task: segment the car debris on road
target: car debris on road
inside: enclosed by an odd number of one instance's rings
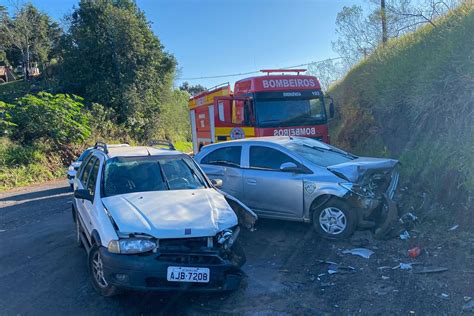
[[[366,248],[352,248],[354,249],[347,250],[343,250],[342,253],[345,254],[350,254],[362,257],[363,258],[368,259],[375,253],[371,250]]]

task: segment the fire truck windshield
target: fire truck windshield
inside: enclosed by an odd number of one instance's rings
[[[326,113],[323,98],[323,96],[298,98],[258,98],[258,95],[255,102],[257,125],[259,127],[272,127],[295,126],[304,126],[322,124],[327,123]]]

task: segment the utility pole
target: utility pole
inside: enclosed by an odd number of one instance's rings
[[[386,13],[385,4],[385,0],[381,0],[381,12],[382,30],[382,43],[384,47],[388,39],[387,30],[387,24]]]

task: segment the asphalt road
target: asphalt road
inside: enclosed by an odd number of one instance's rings
[[[269,295],[273,296],[285,289],[275,274],[284,258],[276,257],[277,244],[287,240],[289,230],[281,230],[280,222],[271,222],[264,231],[271,239],[263,238],[255,233],[244,234],[243,241],[244,245],[252,244],[255,251],[247,251],[248,261],[244,271],[249,275],[239,291],[229,294],[200,295],[144,293],[134,293],[128,292],[116,298],[103,298],[96,295],[90,283],[86,267],[86,252],[74,244],[74,227],[71,217],[71,192],[64,181],[59,181],[0,194],[0,314],[139,314],[174,313],[183,314],[234,313],[273,313],[276,309],[285,310],[286,303],[273,302],[274,306],[267,305],[268,300],[260,301],[255,298]],[[292,223],[293,232],[299,232],[299,237],[303,237],[308,230],[308,225]],[[295,244],[299,241],[293,236]]]
[[[305,314],[318,315],[326,313],[351,315],[358,314],[447,314],[459,314],[467,296],[474,297],[474,276],[469,248],[474,242],[471,226],[466,225],[455,232],[445,233],[453,237],[453,241],[441,243],[426,236],[409,242],[423,245],[424,249],[420,262],[450,267],[448,272],[430,275],[420,275],[390,268],[401,262],[407,262],[406,251],[410,244],[402,240],[380,241],[356,237],[349,241],[337,242],[318,239],[309,225],[291,222],[259,220],[256,232],[243,232],[241,239],[248,260],[243,269],[246,276],[240,289],[230,294],[196,295],[127,292],[118,297],[106,298],[98,296],[91,286],[86,268],[86,252],[74,244],[74,227],[71,216],[71,193],[65,181],[57,181],[41,185],[19,189],[0,194],[0,315],[91,314],[121,314],[226,315],[235,314],[244,315]],[[320,258],[356,267],[356,273],[328,275],[328,265],[319,263]],[[369,259],[343,254],[341,250],[361,245],[377,252]]]

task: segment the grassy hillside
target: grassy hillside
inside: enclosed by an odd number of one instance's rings
[[[337,118],[332,123],[332,138],[335,144],[362,155],[390,156],[401,160],[403,167],[403,178],[405,182],[432,194],[442,202],[454,202],[460,199],[468,201],[474,197],[474,8],[470,5],[464,5],[436,22],[436,27],[426,26],[414,33],[392,41],[356,66],[342,80],[332,87],[329,92],[334,98],[338,109]]]

